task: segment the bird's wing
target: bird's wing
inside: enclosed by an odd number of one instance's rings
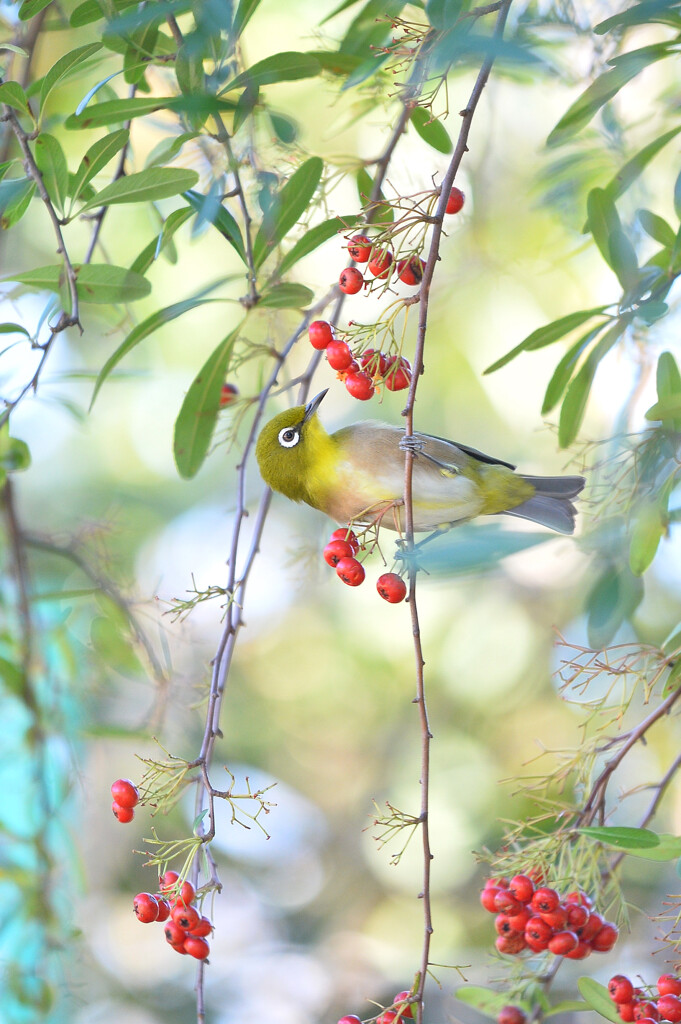
[[[437,436],[419,433],[415,433],[414,437],[423,444],[423,450],[419,454],[438,465],[443,469],[455,473],[465,468],[469,457],[481,463],[504,466],[512,470],[516,468],[513,464],[494,458],[466,445],[448,440]]]

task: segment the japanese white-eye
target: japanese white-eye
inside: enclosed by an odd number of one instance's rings
[[[278,414],[263,427],[256,444],[256,456],[264,482],[293,501],[303,501],[341,523],[370,524],[380,517],[382,527],[404,530],[405,518],[402,504],[405,473],[405,443],[414,453],[412,485],[414,526],[416,532],[443,530],[481,515],[508,514],[533,521],[563,534],[573,533],[576,510],[571,501],[582,489],[586,480],[580,476],[539,477],[516,474],[514,466],[459,443],[419,432],[407,440],[399,427],[371,421],[356,423],[329,434],[322,425],[316,412],[327,391],[322,392],[305,406],[298,406]]]

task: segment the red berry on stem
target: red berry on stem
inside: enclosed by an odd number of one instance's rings
[[[499,889],[495,897],[494,903],[497,910],[510,913],[518,913],[524,906],[520,903],[511,895],[510,890]]]
[[[579,944],[579,939],[575,933],[566,930],[557,932],[549,939],[548,946],[549,951],[557,955],[564,956],[576,949]]]
[[[119,779],[112,784],[111,789],[111,793],[114,801],[118,806],[131,809],[135,807],[139,801],[139,793],[136,786],[129,779]]]
[[[184,942],[184,951],[195,958],[201,960],[205,959],[209,955],[210,949],[209,945],[205,938],[193,935],[189,935]]]
[[[554,889],[547,887],[541,887],[535,891],[531,901],[531,907],[534,912],[538,914],[543,913],[550,913],[558,908],[560,902],[560,898],[558,894]]]
[[[398,279],[409,286],[414,286],[420,284],[426,264],[425,261],[414,255],[410,258],[399,261],[397,265],[397,271]]]
[[[193,906],[186,906],[181,902],[177,902],[171,910],[171,919],[185,931],[188,931],[196,926],[200,920],[198,912]]]
[[[567,903],[565,907],[567,911],[567,919],[568,927],[572,930],[576,930],[583,927],[589,916],[589,912],[586,907],[577,904]]]
[[[593,905],[593,902],[587,894],[580,890],[569,893],[564,900],[565,903],[581,905],[585,907],[590,911]]]
[[[342,291],[347,294],[355,294],[359,292],[363,286],[364,280],[360,271],[354,267],[344,268],[339,279],[339,286]]]
[[[581,940],[590,942],[603,926],[605,922],[603,917],[596,912],[591,912],[585,925],[581,928],[576,930]]]
[[[677,1024],[681,1019],[681,999],[676,995],[669,993],[659,996],[657,1002],[657,1008],[663,1019],[672,1022],[672,1024]]]
[[[616,1004],[627,1003],[631,1001],[633,997],[633,985],[628,977],[621,974],[617,974],[611,978],[607,986],[610,997]]]
[[[411,381],[412,376],[411,367],[408,361],[402,357],[390,357],[385,375],[385,385],[388,390],[393,391],[399,391],[407,388]]]
[[[497,1016],[497,1024],[524,1024],[526,1017],[524,1012],[518,1007],[514,1005],[505,1005],[499,1012]]]
[[[373,377],[380,378],[384,376],[388,363],[387,357],[382,352],[372,349],[368,349],[360,356],[361,367]]]
[[[392,1010],[388,1009],[383,1011],[376,1019],[376,1024],[392,1024],[397,1018],[397,1013]]]
[[[333,339],[333,334],[330,323],[324,321],[319,320],[311,322],[308,328],[309,339],[312,347],[318,350],[324,350]]]
[[[166,894],[174,889],[179,879],[179,874],[175,871],[169,870],[159,877],[159,888],[162,893]]]
[[[584,959],[590,955],[592,951],[592,948],[590,944],[586,942],[580,941],[575,949],[566,954],[566,958],[578,960]]]
[[[405,582],[398,574],[390,572],[382,574],[377,581],[377,590],[380,596],[389,603],[399,603],[404,600],[407,592],[407,588]]]
[[[164,929],[164,934],[167,942],[173,946],[178,945],[182,946],[187,935],[186,930],[181,927],[181,926],[171,918],[165,922]]]
[[[520,933],[512,933],[508,935],[499,935],[495,942],[495,946],[500,953],[514,955],[522,951],[526,945],[524,935]]]
[[[139,921],[143,923],[149,923],[157,920],[158,916],[158,904],[156,899],[152,894],[143,892],[136,895],[133,901],[133,910]]]
[[[559,906],[554,911],[540,914],[543,920],[555,931],[559,931],[565,928],[567,924],[568,915],[566,910]]]
[[[390,268],[393,261],[392,255],[387,249],[376,252],[368,264],[368,270],[374,276],[380,278],[387,278],[390,272]]]
[[[495,897],[500,890],[496,887],[487,887],[481,891],[480,897],[480,901],[483,907],[490,913],[497,913],[497,909],[495,903]]]
[[[134,817],[134,809],[120,806],[115,800],[112,804],[112,812],[119,822],[124,823],[129,823]]]
[[[354,553],[352,545],[344,540],[337,539],[329,542],[324,549],[323,556],[328,565],[335,568],[338,564],[341,558],[352,557]]]
[[[617,1009],[620,1019],[628,1024],[634,1021],[634,1016],[635,1004],[631,1002],[618,1004]]]
[[[509,922],[513,930],[521,932],[524,932],[526,926],[532,915],[530,909],[524,906],[521,911],[508,917]]]
[[[492,877],[487,880],[485,884],[485,888],[501,888],[508,889],[510,884],[508,879],[504,877],[500,877],[496,878]],[[393,359],[396,357],[392,357]]]
[[[345,557],[340,560],[336,567],[336,573],[343,582],[350,586],[354,587],[359,585],[365,580],[365,572],[363,567],[360,562],[353,557]]]
[[[375,389],[369,373],[359,370],[358,371],[349,373],[345,380],[345,385],[347,390],[351,396],[361,401],[369,400],[373,396]]]
[[[354,532],[347,527],[342,527],[332,532],[330,540],[339,539],[346,541],[351,545],[353,553],[356,553],[359,549],[359,542]]]
[[[361,1024],[360,1018],[355,1015],[346,1015],[339,1019],[338,1024]]]
[[[404,990],[394,995],[393,1003],[397,1009],[399,1017],[405,1020],[408,1019],[414,1019],[413,1008],[413,1004],[408,1001],[411,994],[408,990]]]
[[[601,952],[607,952],[611,950],[615,944],[619,934],[619,930],[615,924],[611,922],[606,922],[590,941],[591,946],[594,951]]]
[[[634,1020],[639,1021],[646,1018],[650,1018],[654,1021],[658,1021],[660,1019],[660,1015],[656,1005],[654,1002],[644,1000],[634,1006]]]
[[[156,897],[158,905],[158,915],[156,920],[159,922],[163,922],[167,920],[170,914],[171,907],[168,901],[162,897]]]
[[[681,980],[674,975],[670,974],[665,974],[660,976],[657,983],[658,992],[660,996],[671,994],[672,995],[681,996]]]
[[[542,949],[548,947],[548,942],[552,935],[552,929],[541,917],[535,916],[528,921],[525,927],[525,937],[528,943],[532,943],[533,950],[537,946]]]
[[[371,253],[372,243],[370,239],[366,236],[359,234],[351,237],[348,247],[348,252],[351,258],[356,262],[363,263],[367,262]]]
[[[506,914],[500,912],[495,919],[495,929],[499,935],[507,935],[516,933],[516,930],[511,927],[510,920]]]
[[[196,893],[193,885],[188,881],[184,881],[180,887],[178,896],[176,902],[183,904],[184,906],[188,906],[193,903]]]
[[[204,937],[210,935],[213,927],[211,921],[206,916],[202,916],[196,926],[192,927],[189,931],[192,936]]]
[[[446,214],[456,214],[462,209],[465,199],[464,193],[458,187],[453,187],[450,192],[449,198],[446,207]]]
[[[232,403],[239,394],[238,388],[232,383],[225,382],[221,388],[219,403],[219,408],[224,408]]]
[[[334,369],[340,371],[345,369],[352,363],[352,354],[350,349],[345,341],[338,340],[330,342],[326,349],[326,355],[329,365]]]
[[[533,881],[528,876],[520,874],[513,877],[509,884],[509,891],[517,901],[523,904],[529,903],[534,893],[535,889]]]

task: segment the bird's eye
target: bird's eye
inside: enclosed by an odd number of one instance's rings
[[[285,447],[290,448],[294,447],[298,443],[300,435],[298,430],[294,428],[285,428],[279,432],[278,439],[280,444]]]

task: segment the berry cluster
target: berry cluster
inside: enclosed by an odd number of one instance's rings
[[[396,994],[391,1007],[384,1010],[376,1019],[375,1024],[400,1024],[404,1021],[410,1021],[414,1020],[413,1008],[410,999],[410,992],[405,990]],[[353,1014],[346,1015],[339,1019],[338,1024],[361,1024],[360,1018]]]
[[[341,527],[333,532],[323,552],[323,556],[328,565],[336,569],[336,573],[343,582],[352,587],[358,586],[365,580],[365,571],[360,561],[355,557],[360,547],[358,538],[350,528]],[[382,574],[377,581],[377,590],[380,596],[389,603],[398,603],[404,600],[407,590],[404,580],[397,574],[392,572]]]
[[[176,952],[202,960],[206,959],[210,951],[206,937],[212,932],[212,925],[209,919],[201,914],[194,905],[195,893],[194,887],[187,881],[181,882],[178,873],[174,871],[167,871],[159,880],[159,893],[154,895],[146,892],[140,893],[134,898],[133,907],[137,919],[143,923],[159,922],[164,923],[164,933],[167,941]]]
[[[318,320],[311,323],[308,329],[310,342],[316,350],[326,350],[326,357],[331,368],[337,371],[338,377],[344,382],[349,395],[361,401],[369,400],[374,394],[377,386],[384,385],[389,391],[399,391],[408,387],[412,377],[410,362],[399,355],[389,356],[371,349],[354,355],[346,341],[334,338],[331,325],[327,322]]]
[[[647,996],[641,988],[635,988],[631,981],[625,975],[615,975],[608,983],[608,991],[617,1008],[621,1020],[625,1022],[639,1021],[643,1024],[654,1024],[660,1020],[674,1023],[681,1022],[681,978],[671,974],[664,974],[657,979],[657,997],[651,991]]]
[[[593,909],[592,899],[579,890],[562,897],[555,889],[542,885],[536,888],[533,879],[520,873],[510,880],[503,878],[490,878],[481,893],[480,900],[485,909],[496,915],[495,926],[497,931],[496,948],[502,954],[517,954],[527,949],[537,953],[547,950],[555,955],[577,960],[585,959],[592,951],[607,952],[613,948],[619,933],[616,924],[607,921]]]
[[[112,811],[117,820],[123,823],[129,823],[134,817],[134,807],[139,803],[139,793],[136,786],[129,779],[118,779],[112,784],[111,789],[113,800],[112,807]]]

